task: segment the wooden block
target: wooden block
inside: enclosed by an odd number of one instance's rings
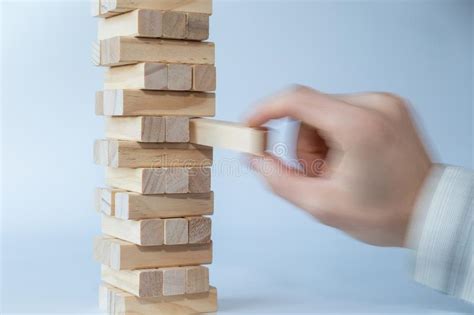
[[[185,267],[186,271],[186,294],[194,294],[199,293],[208,292],[210,288],[209,283],[209,271],[207,267],[203,266],[193,266],[189,267]]]
[[[215,66],[211,65],[193,65],[193,85],[192,89],[195,91],[216,91],[216,70]]]
[[[172,245],[187,244],[188,242],[188,220],[184,218],[172,218],[170,219],[164,219],[164,244],[168,245]]]
[[[121,36],[100,40],[99,51],[100,58],[94,57],[99,60],[101,66],[114,66],[138,63],[143,62],[166,63],[203,64],[215,64],[215,57],[214,44],[209,42],[203,42],[176,40],[169,40],[145,38],[125,37]]]
[[[148,169],[139,168],[141,169],[115,168],[107,168],[106,175],[106,181],[108,185],[121,188],[126,190],[133,191],[144,194],[158,194],[165,193],[166,185],[166,181],[165,176],[166,168]]]
[[[196,65],[197,69],[204,69],[202,70],[197,70],[198,74],[198,78],[202,78],[199,84],[193,84],[193,66],[185,64],[144,63],[109,68],[105,73],[105,80],[104,89],[136,89],[159,90],[190,91],[195,86],[194,90],[199,91],[211,91],[209,83],[210,80],[215,80],[215,69],[213,66],[205,67],[198,67],[206,65]],[[212,69],[214,69],[214,77],[212,77]]]
[[[108,302],[109,292],[106,286],[107,285],[100,285],[99,288],[99,297],[98,302],[99,310],[104,313],[106,313],[108,310],[108,306],[109,308]]]
[[[193,40],[207,40],[209,36],[209,14],[193,13],[187,13],[187,34],[186,39]]]
[[[187,34],[187,18],[186,13],[182,12],[172,11],[167,11],[163,13],[163,38],[180,39],[184,39]]]
[[[166,142],[189,142],[189,117],[184,117],[169,116],[165,117],[164,116],[166,132],[165,139]]]
[[[164,223],[162,219],[147,219],[138,221],[132,220],[123,220],[115,217],[103,215],[102,218],[102,233],[142,246],[154,246],[163,245],[164,241]]]
[[[114,216],[116,212],[115,211],[115,197],[117,192],[124,192],[124,190],[111,188],[96,188],[95,193],[95,205],[96,211],[100,212],[107,215]]]
[[[100,260],[101,263],[110,266],[113,264],[119,264],[119,262],[116,262],[116,254],[120,252],[120,247],[118,243],[112,241],[110,240],[115,240],[111,237],[106,235],[100,236],[102,237],[94,239],[94,257],[96,260]]]
[[[91,12],[92,16],[95,16],[100,15],[100,0],[92,0],[91,3]]]
[[[94,157],[95,163],[104,166],[126,168],[146,168],[169,167],[203,167],[212,165],[213,153],[213,148],[185,143],[160,144],[154,143],[145,143],[117,140],[107,139],[105,140],[96,140],[94,147]]]
[[[122,140],[128,140],[142,142],[165,142],[165,120],[161,117],[112,117],[107,119],[106,120],[106,128],[105,132],[107,138]]]
[[[190,120],[190,142],[202,145],[219,147],[262,156],[266,150],[267,130],[264,128],[252,128],[239,124],[235,123],[208,119],[194,118]]]
[[[118,15],[112,18],[102,19],[98,19],[98,39],[100,40],[118,36],[128,36],[147,37],[158,38],[162,37],[163,15],[162,11],[142,9],[132,11]]]
[[[148,9],[138,9],[115,16],[113,18],[99,19],[98,24],[98,39],[100,40],[120,36],[158,38],[181,39],[197,40],[201,41],[209,38],[209,14],[199,13],[152,10]],[[98,5],[93,8],[100,9]]]
[[[182,91],[186,91],[191,90],[193,83],[193,75],[192,66],[184,64],[168,64],[168,89],[171,90]]]
[[[101,45],[100,41],[94,41],[91,46],[92,57],[91,58],[93,65],[98,66],[102,65],[101,64]]]
[[[101,265],[101,277],[102,281],[138,297],[158,297],[163,296],[163,274],[162,270],[158,269],[127,270],[115,270],[105,265]]]
[[[175,268],[162,268],[161,270],[163,274],[163,295],[166,296],[181,295],[185,294],[186,290],[186,268],[179,268],[173,267]]]
[[[185,117],[165,116],[167,117],[155,117],[139,116],[137,117],[111,117],[106,120],[106,137],[108,138],[120,140],[128,140],[140,142],[189,142],[189,118]]]
[[[215,115],[215,94],[209,93],[175,92],[168,92],[144,90],[122,90],[105,90],[97,93],[96,102],[96,114],[110,116],[138,116],[142,115],[149,116],[178,116],[211,117]]]
[[[170,193],[187,193],[189,184],[189,176],[187,168],[166,168],[166,176],[165,178],[166,182],[166,186],[165,193],[169,194]]]
[[[139,89],[162,90],[168,90],[168,68],[167,64],[159,63],[140,63],[138,64],[121,66],[108,68],[109,69],[105,72],[104,89]]]
[[[116,147],[116,143],[112,143],[111,141],[110,145],[105,139],[105,141],[101,140],[96,140],[94,143],[93,152],[94,158],[94,162],[99,165],[106,165],[111,164],[113,165],[118,164],[118,157],[116,153],[115,155]],[[111,152],[109,154],[109,148]]]
[[[116,270],[129,270],[181,266],[186,266],[204,264],[210,264],[212,261],[212,242],[207,244],[166,245],[158,246],[148,246],[144,247],[121,240],[102,236],[96,239],[94,245],[94,256],[97,261]]]
[[[202,193],[210,191],[211,187],[211,169],[206,167],[201,168],[188,168],[189,178],[189,192],[194,193]]]
[[[107,168],[106,175],[106,181],[108,185],[131,191],[132,191],[144,194],[161,194],[166,192],[166,168],[153,168],[155,169],[147,168],[148,169],[141,168],[137,169],[121,168]]]
[[[111,186],[143,194],[162,194],[167,193],[171,194],[187,192],[196,193],[210,192],[210,168],[139,168],[135,169],[125,168],[107,168],[106,175],[106,183]],[[185,184],[188,186],[187,191],[183,188]]]
[[[212,223],[210,217],[197,216],[195,217],[187,217],[188,223],[188,243],[192,244],[203,243],[207,243],[211,241],[211,235]]]
[[[100,297],[104,300],[99,304],[107,306],[106,313],[114,315],[137,314],[155,314],[178,315],[191,315],[217,312],[217,290],[211,286],[209,292],[178,296],[147,298],[140,298],[107,284],[103,283],[100,291],[104,293]]]
[[[93,16],[108,17],[116,15],[136,9],[148,9],[169,11],[167,10],[176,11],[189,12],[204,13],[209,15],[212,14],[212,0],[158,0],[160,1],[152,0],[100,0],[101,4],[99,12],[97,12],[97,8],[92,8]]]
[[[169,296],[184,295],[186,292],[186,285],[188,281],[187,275],[188,271],[188,267],[177,267],[154,269],[128,270],[115,270],[102,264],[101,273],[102,281],[115,287],[134,295],[138,297],[154,297]],[[201,293],[209,291],[209,285],[207,282],[208,291],[196,291],[189,294]],[[204,279],[199,279],[194,275],[195,280],[199,281]],[[205,284],[199,284],[202,286]]]
[[[179,194],[157,195],[143,195],[131,192],[120,192],[115,195],[115,216],[122,219],[130,219],[134,220],[156,218],[180,217],[198,215],[209,215],[213,214],[214,204],[214,199],[213,192],[198,194]]]
[[[97,91],[95,95],[95,114],[98,115],[103,115],[105,111],[104,102],[104,92],[102,91]]]

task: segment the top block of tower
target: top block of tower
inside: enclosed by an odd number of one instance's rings
[[[209,35],[209,14],[188,12],[166,11],[143,9],[137,9],[111,18],[99,19],[98,28],[98,39],[100,40],[120,36],[126,36],[175,39],[196,40],[200,41],[208,39]]]
[[[94,0],[92,6],[92,16],[107,17],[113,16],[134,10],[135,9],[147,9],[169,11],[180,11],[198,13],[204,13],[210,15],[212,14],[212,0]]]

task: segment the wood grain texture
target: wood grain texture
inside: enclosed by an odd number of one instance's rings
[[[141,168],[137,169],[121,168],[107,168],[106,173],[106,183],[110,186],[116,187],[130,191],[132,191],[144,194],[161,194],[165,193],[166,187],[166,168],[146,169]]]
[[[209,14],[193,13],[188,13],[187,16],[187,34],[186,38],[190,40],[207,40],[209,36]]]
[[[192,266],[190,267],[185,267],[186,271],[186,282],[185,287],[186,285],[185,294],[194,294],[199,293],[208,292],[210,288],[209,283],[209,269],[204,266]]]
[[[108,68],[105,72],[104,81],[104,89],[139,89],[162,90],[168,90],[168,65],[163,63],[140,63],[138,64],[121,66]]]
[[[165,120],[161,117],[112,117],[105,120],[105,133],[107,138],[122,140],[128,140],[142,142],[150,142],[159,143],[165,141]]]
[[[188,242],[188,220],[184,218],[171,218],[169,219],[164,219],[164,244],[168,245],[172,245],[187,244]]]
[[[97,91],[95,95],[95,114],[98,115],[104,115],[105,111],[104,96],[104,92],[102,91]]]
[[[104,140],[96,140],[94,146],[94,160],[96,164],[109,167],[132,168],[146,168],[169,167],[204,167],[212,165],[213,155],[213,148],[185,143],[145,143],[108,139]]]
[[[167,90],[184,91],[188,91],[192,89],[193,83],[193,73],[192,69],[193,69],[191,65],[181,64],[168,64],[168,83]]]
[[[119,188],[144,194],[161,194],[167,192],[166,181],[167,168],[140,169],[114,168],[107,168],[106,177],[106,181],[108,185]]]
[[[164,116],[165,123],[165,127],[166,131],[165,140],[167,142],[189,142],[189,117]]]
[[[115,16],[111,18],[99,19],[98,28],[98,39],[100,40],[120,36],[158,38],[199,40],[200,41],[208,39],[209,35],[209,14],[186,12],[165,11],[145,9],[138,9]]]
[[[98,39],[100,40],[118,36],[133,36],[159,38],[162,37],[163,17],[163,11],[139,9],[116,16],[112,18],[98,20]]]
[[[115,201],[116,197],[115,197],[117,192],[125,192],[124,190],[111,188],[107,188],[99,187],[101,188],[96,188],[95,193],[95,207],[96,211],[107,215],[114,216],[116,212],[115,211]]]
[[[182,39],[186,38],[187,32],[187,17],[185,12],[169,11],[165,11],[163,14],[163,37],[173,39]]]
[[[134,220],[123,220],[112,216],[102,215],[102,233],[123,240],[142,246],[156,246],[164,244],[164,223],[162,219],[148,219],[136,221]]]
[[[188,243],[193,244],[204,243],[208,243],[211,239],[212,229],[212,225],[211,218],[207,217],[199,216],[194,217],[187,217],[188,223]]]
[[[208,119],[194,118],[190,120],[190,142],[202,145],[219,147],[223,148],[261,156],[263,155],[266,149],[267,139],[267,130],[264,128],[252,128],[239,124],[230,122]]]
[[[182,295],[187,294],[205,293],[209,291],[209,279],[207,267],[202,266],[182,267],[176,267],[153,269],[127,270],[115,270],[102,264],[101,269],[101,280],[106,283],[126,292],[142,298]]]
[[[212,263],[212,242],[207,244],[148,246],[140,246],[121,240],[104,236],[95,239],[94,246],[94,258],[99,262],[116,270],[129,270],[154,268],[208,264]]]
[[[93,16],[109,17],[124,13],[136,9],[146,9],[170,11],[178,11],[187,12],[204,13],[208,15],[212,15],[212,0],[135,0],[100,0],[100,6],[97,10],[97,3],[94,2],[92,12]]]
[[[216,91],[216,70],[215,66],[211,65],[193,65],[193,83],[192,90],[197,91]]]
[[[100,66],[101,64],[101,53],[102,49],[101,48],[101,44],[99,40],[95,41],[94,41],[91,46],[91,55],[92,53],[91,60],[93,65],[96,66]]]
[[[179,268],[173,267],[175,268],[162,268],[161,270],[163,274],[163,295],[166,296],[183,295],[186,291],[186,268]]]
[[[167,168],[165,180],[166,180],[166,186],[165,193],[169,194],[178,193],[187,193],[189,184],[189,176],[187,168]]]
[[[141,63],[108,68],[105,73],[104,89],[134,89],[157,90],[184,91],[210,92],[216,90],[216,68],[212,65],[167,64],[163,63]]]
[[[101,236],[94,239],[94,247],[93,254],[95,259],[108,266],[113,266],[111,265],[117,266],[121,262],[117,261],[117,256],[120,252],[120,247],[119,243],[112,241],[115,240],[111,237],[106,235]]]
[[[215,64],[215,48],[213,43],[209,42],[186,41],[180,40],[169,40],[145,38],[125,37],[121,36],[100,40],[99,49],[99,59],[96,52],[94,60],[99,60],[101,66],[114,66],[131,64],[143,62],[166,63],[201,64]]]
[[[211,188],[211,168],[205,167],[199,168],[188,168],[189,178],[189,192],[194,193],[202,193],[209,192]]]
[[[198,194],[189,193],[185,194],[149,195],[143,195],[131,192],[120,192],[115,195],[115,216],[122,219],[128,219],[137,220],[141,219],[162,218],[179,217],[199,215],[209,215],[213,214],[214,208],[214,199],[213,192]]]
[[[166,91],[168,92],[145,90],[113,89],[113,90],[98,91],[96,94],[96,115],[115,116],[178,116],[211,117],[215,115],[215,94],[211,93],[175,92]]]
[[[168,116],[160,117],[139,116],[135,117],[111,117],[106,120],[106,137],[111,139],[124,140],[128,140],[140,142],[151,142],[155,143],[164,142],[169,142],[176,143],[189,141],[189,118],[185,117]]]
[[[139,168],[135,169],[125,168],[112,168],[108,167],[106,173],[106,181],[107,185],[118,188],[143,194],[169,194],[189,192],[192,193],[204,193],[210,191],[210,168]],[[184,185],[187,185],[187,191],[185,191]]]
[[[102,281],[133,295],[139,297],[158,297],[163,296],[163,272],[159,269],[128,270],[115,270],[105,265],[101,265],[101,277]]]
[[[210,218],[202,217],[169,218],[163,219],[159,218],[153,219],[131,220],[120,219],[114,216],[102,215],[102,222],[101,226],[103,234],[115,238],[129,242],[137,245],[144,246],[174,245],[191,244],[198,244],[209,243],[211,240],[211,223]]]
[[[166,297],[144,298],[140,298],[105,283],[102,283],[99,291],[101,292],[99,304],[103,306],[105,312],[112,315],[147,315],[151,314],[182,315],[191,315],[217,312],[217,290],[211,286],[209,291],[204,293]]]

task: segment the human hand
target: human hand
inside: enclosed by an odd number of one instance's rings
[[[290,117],[301,121],[297,142],[297,157],[302,166],[302,170],[296,170],[286,165],[276,157],[268,154],[263,158],[251,158],[251,166],[262,175],[274,192],[311,214],[324,224],[337,228],[360,240],[370,244],[382,246],[404,246],[407,228],[417,195],[432,164],[409,113],[408,105],[399,97],[385,93],[372,93],[345,95],[327,95],[305,87],[296,87],[275,96],[262,103],[248,119],[248,125],[257,127],[272,119]]]

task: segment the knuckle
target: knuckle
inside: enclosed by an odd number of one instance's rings
[[[400,103],[404,103],[404,101],[402,97],[396,94],[388,92],[375,92],[374,94],[373,92],[373,97],[377,99],[381,103],[387,103],[391,104]]]
[[[387,108],[387,112],[390,116],[390,117],[396,121],[398,121],[406,117],[409,113],[409,105],[405,99],[398,95],[392,93],[384,92],[379,92],[374,94],[379,103]]]
[[[287,95],[291,96],[292,97],[304,97],[312,95],[315,93],[317,93],[317,91],[307,86],[296,84],[294,85],[292,85],[287,91]]]
[[[304,85],[296,84],[289,89],[295,93],[307,93],[312,91],[314,90],[309,87]]]

